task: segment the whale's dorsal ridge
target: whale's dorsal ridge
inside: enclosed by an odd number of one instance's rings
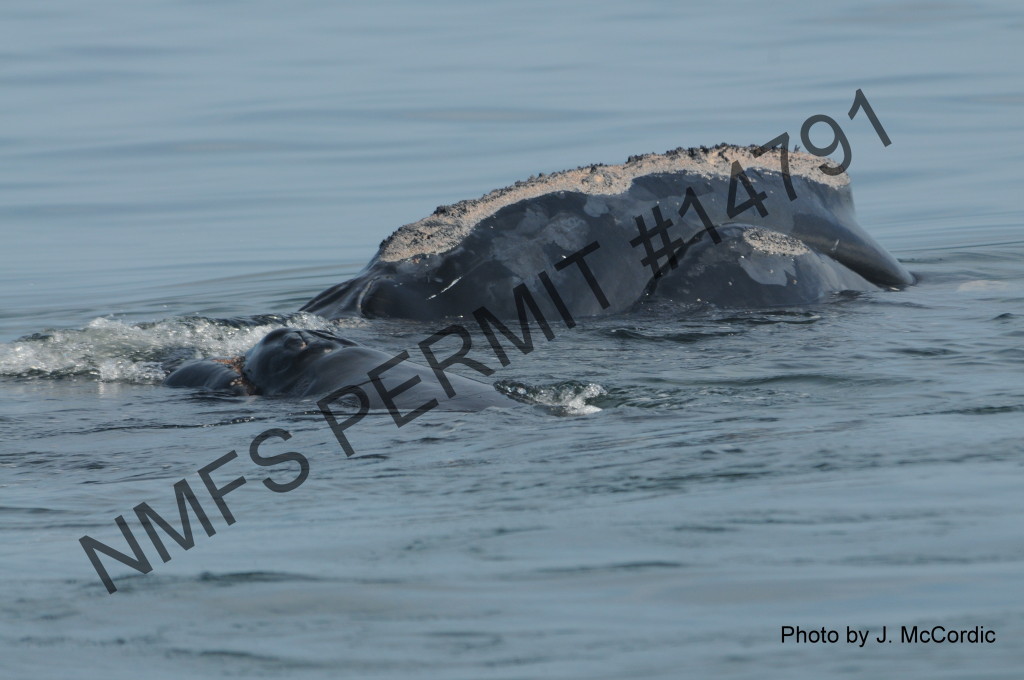
[[[612,195],[625,193],[637,177],[653,174],[686,172],[707,177],[730,176],[733,161],[739,161],[743,167],[780,172],[779,150],[775,149],[758,156],[753,154],[760,147],[720,144],[712,147],[680,147],[661,154],[652,153],[630,156],[625,163],[617,165],[593,164],[547,174],[543,173],[492,191],[477,199],[464,200],[454,204],[440,206],[428,217],[402,226],[382,241],[377,257],[383,262],[397,262],[419,256],[442,254],[458,246],[475,226],[504,207],[547,194],[562,191],[598,195]],[[789,174],[837,189],[847,186],[849,182],[847,174],[831,175],[821,172],[822,158],[805,152],[788,151]]]

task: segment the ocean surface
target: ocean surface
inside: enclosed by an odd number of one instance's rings
[[[666,2],[436,3],[90,2],[9,0],[0,14],[0,678],[33,680],[197,677],[529,679],[534,678],[1019,678],[1024,662],[1024,281],[1024,11],[1017,2],[670,3]],[[493,377],[541,406],[467,414],[431,413],[398,430],[388,416],[368,418],[350,431],[357,455],[347,459],[312,402],[205,395],[159,385],[168,361],[242,352],[269,330],[289,324],[329,328],[385,352],[412,348],[439,326],[396,321],[328,321],[294,313],[307,299],[359,271],[390,231],[448,204],[536,174],[682,146],[764,143],[785,131],[799,144],[801,124],[816,113],[832,116],[849,137],[858,221],[921,279],[907,290],[848,297],[810,308],[692,310],[665,304],[564,330]],[[196,489],[216,534],[193,522],[195,546],[186,552],[167,538],[170,562],[159,560],[131,510],[143,501],[177,524],[174,485],[184,478]],[[84,534],[127,552],[115,519],[122,514],[134,528],[154,567],[147,575],[105,558],[118,592],[109,595],[78,541]],[[276,494],[260,482],[294,478],[295,464],[259,468],[247,455],[253,437],[275,427],[293,436],[264,446],[307,456],[310,476],[298,489]],[[994,630],[993,643],[903,643],[900,627]],[[236,451],[213,475],[218,486],[244,474],[248,482],[224,497],[236,522],[227,525],[196,471]],[[893,142],[886,148],[864,116],[846,116],[861,88]],[[839,631],[836,644],[781,641],[783,626]],[[846,642],[846,627],[871,631],[864,647]],[[875,643],[885,625],[894,643]]]

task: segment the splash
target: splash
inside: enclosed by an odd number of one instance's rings
[[[289,315],[271,315],[234,319],[214,319],[203,317],[176,317],[155,322],[132,322],[107,317],[95,318],[83,329],[58,329],[30,335],[0,346],[0,376],[53,378],[80,376],[107,382],[150,384],[162,382],[170,366],[188,359],[242,354],[272,330],[291,325],[324,330],[337,330],[340,326],[364,325],[360,322],[330,322],[313,315],[300,313]]]
[[[500,381],[494,386],[503,394],[518,401],[541,406],[558,415],[584,415],[600,412],[601,408],[587,401],[607,394],[607,390],[599,384],[568,381],[550,385],[533,386],[528,384],[511,381]]]

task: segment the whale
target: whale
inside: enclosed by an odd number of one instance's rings
[[[360,400],[363,410],[391,412],[399,421],[399,414],[417,410],[428,404],[439,410],[473,412],[490,407],[511,407],[517,403],[496,390],[493,385],[452,373],[439,374],[434,369],[408,360],[408,353],[391,354],[367,347],[327,331],[287,327],[272,330],[242,356],[190,360],[176,368],[162,381],[165,386],[192,388],[241,396],[255,395],[297,399],[323,399],[327,395],[335,395],[329,402],[340,401],[341,391]]]
[[[898,289],[915,282],[913,275],[857,223],[849,177],[817,155],[783,149],[721,144],[714,147],[680,148],[665,153],[634,156],[621,165],[597,164],[530,178],[475,199],[437,208],[432,215],[401,227],[385,239],[366,267],[357,275],[314,296],[300,310],[332,319],[351,317],[433,320],[466,316],[483,307],[496,318],[521,317],[524,292],[549,319],[571,306],[573,316],[599,316],[627,312],[650,299],[669,299],[680,303],[750,308],[821,303],[844,291],[867,292]],[[557,267],[559,262],[585,251],[587,267]]]

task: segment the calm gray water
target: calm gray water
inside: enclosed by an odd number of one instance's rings
[[[1024,157],[1024,12],[1016,2],[680,3],[383,3],[351,8],[328,2],[11,2],[0,7],[0,343],[0,678],[276,677],[303,678],[1019,678],[1024,661],[1024,509],[1021,504],[1024,394],[1024,216],[1019,197]],[[552,408],[428,415],[400,430],[383,417],[352,428],[358,457],[346,459],[312,403],[204,396],[160,387],[161,361],[186,355],[222,355],[243,350],[319,291],[357,272],[391,230],[447,204],[538,173],[687,145],[764,142],[821,112],[837,118],[851,139],[854,190],[861,224],[921,278],[919,286],[805,309],[690,311],[668,307],[581,324],[496,375]],[[127,550],[113,519],[144,501],[174,520],[173,484],[183,478],[202,490],[196,470],[233,450],[241,456],[214,473],[219,485],[244,474],[249,482],[225,498],[237,521],[229,527],[202,493],[217,532],[185,552],[168,540],[172,560],[144,576],[109,560],[118,592],[109,596],[77,541],[84,534]],[[272,427],[294,435],[272,449],[301,451],[311,461],[308,481],[286,495],[269,492],[246,452],[253,436]],[[880,634],[882,625],[993,629],[993,644],[846,644],[847,625]],[[413,347],[433,326],[362,321],[339,324],[345,335],[387,351]],[[894,143],[884,148],[866,120],[845,117],[858,87],[863,89]],[[839,644],[780,644],[784,625],[840,630]],[[224,320],[268,313],[257,328]],[[295,467],[283,464],[268,474],[287,481]]]

